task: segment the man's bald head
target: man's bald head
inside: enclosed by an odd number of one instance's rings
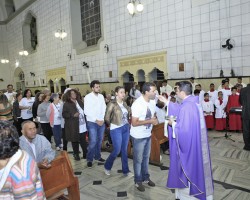
[[[31,142],[36,136],[36,131],[37,131],[35,123],[31,121],[24,121],[22,124],[22,134]]]

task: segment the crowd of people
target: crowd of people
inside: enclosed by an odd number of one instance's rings
[[[51,167],[51,163],[55,157],[55,151],[67,151],[68,141],[72,144],[74,160],[86,159],[88,168],[92,168],[94,159],[100,163],[104,163],[104,172],[107,176],[111,175],[112,166],[116,158],[121,154],[122,171],[125,176],[133,175],[136,188],[140,191],[145,191],[144,183],[154,188],[155,184],[150,178],[148,168],[151,145],[151,131],[153,126],[159,123],[166,123],[168,127],[166,131],[169,137],[169,143],[162,144],[163,153],[170,155],[170,169],[167,187],[179,189],[176,192],[177,198],[190,194],[200,199],[210,198],[213,193],[211,166],[207,136],[207,129],[223,130],[225,129],[241,131],[243,118],[243,136],[245,144],[244,150],[250,150],[249,117],[250,88],[242,82],[242,78],[238,76],[238,82],[231,87],[228,79],[224,79],[218,89],[211,83],[209,92],[203,91],[201,84],[195,83],[193,78],[188,81],[177,82],[174,87],[170,87],[167,80],[163,80],[159,93],[154,83],[147,82],[140,88],[135,82],[130,91],[126,92],[124,86],[118,86],[109,94],[101,93],[100,82],[96,79],[89,84],[92,91],[82,97],[78,89],[67,88],[62,95],[55,93],[51,94],[50,90],[36,91],[34,98],[30,89],[14,92],[12,84],[8,85],[5,93],[0,94],[0,178],[0,196],[13,197],[17,195],[34,195],[36,199],[41,199],[43,195],[40,175],[34,163],[40,168],[46,169]],[[10,170],[21,173],[23,165],[16,164],[17,160],[25,165],[32,164],[28,167],[36,175],[29,178],[33,191],[27,192],[27,188],[12,188],[8,182],[15,179],[9,174]],[[108,133],[109,141],[112,145],[112,151],[106,160],[101,155],[101,149],[105,132]],[[130,139],[133,146],[133,162],[134,174],[129,170],[127,149]],[[243,104],[243,114],[230,112],[233,107],[240,108]],[[165,119],[166,115],[171,116],[176,116],[178,120]],[[197,159],[194,165],[190,166],[190,158]],[[210,178],[203,179],[206,173]],[[55,143],[55,148],[52,148],[51,142]],[[190,139],[195,139],[191,146]],[[189,188],[188,192],[182,188]],[[12,168],[21,168],[16,171]],[[203,153],[206,149],[205,158]]]

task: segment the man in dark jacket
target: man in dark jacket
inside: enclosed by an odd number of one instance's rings
[[[249,151],[250,151],[250,84],[248,84],[247,87],[241,89],[240,94],[240,102],[242,106],[242,113],[243,131],[243,137],[245,145],[243,149]]]

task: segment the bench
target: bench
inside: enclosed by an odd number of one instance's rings
[[[164,137],[164,123],[160,123],[162,124],[154,125],[153,127],[151,137],[151,146],[150,159],[150,163],[156,165],[162,165],[161,161],[160,160],[160,145],[168,141],[168,139],[165,135]]]
[[[47,199],[55,199],[63,195],[65,189],[67,189],[68,193],[68,199],[73,200],[80,200],[79,183],[78,178],[74,176],[73,170],[67,153],[66,151],[63,151],[56,159],[52,161],[51,166],[52,164],[51,168],[47,169],[40,169],[40,172],[44,188],[45,195]]]

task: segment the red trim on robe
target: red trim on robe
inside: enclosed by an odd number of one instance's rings
[[[207,115],[206,117],[205,115],[206,127],[210,129],[214,129],[214,116],[212,115]]]
[[[220,131],[221,130],[225,130],[226,128],[226,118],[216,118],[215,121],[215,130]]]
[[[239,95],[230,95],[228,99],[228,101],[226,109],[227,113],[229,113],[229,130],[235,131],[236,130],[242,130],[242,124],[241,113],[230,113],[230,109],[233,107],[241,107],[240,103],[239,102]]]

